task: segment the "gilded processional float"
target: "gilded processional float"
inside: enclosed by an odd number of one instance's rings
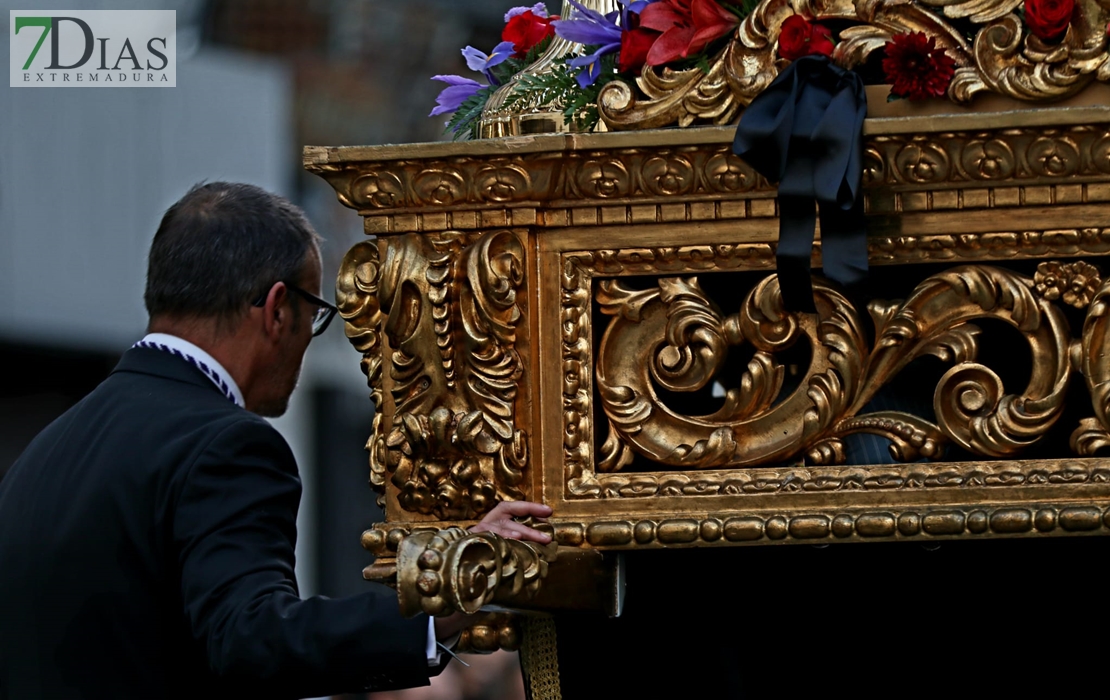
[[[371,483],[380,492],[388,520],[363,533],[362,545],[377,557],[364,576],[395,586],[405,613],[501,610],[463,633],[462,649],[520,648],[530,698],[601,697],[604,681],[574,679],[584,665],[612,669],[652,647],[698,698],[730,694],[725,651],[749,680],[774,658],[822,658],[842,631],[873,655],[899,640],[830,610],[849,606],[902,620],[928,650],[977,647],[952,627],[970,619],[1004,637],[1009,626],[927,600],[984,597],[998,602],[1033,580],[1070,590],[1065,568],[1089,559],[1110,528],[1110,465],[1097,454],[1110,444],[1110,283],[1101,277],[1110,247],[1110,5],[1100,0],[760,0],[732,4],[713,0],[567,0],[556,18],[541,5],[509,11],[505,42],[491,52],[463,51],[476,79],[447,75],[437,114],[449,114],[458,143],[305,149],[305,164],[363,217],[368,239],[349,250],[337,282],[337,300],[377,408],[368,444]],[[836,122],[831,146],[798,131],[758,132],[754,143],[781,137],[783,172],[758,170],[735,144],[771,91],[800,75],[803,64],[852,86],[860,123]],[[817,204],[828,231],[805,243],[802,306],[790,300],[784,256],[791,163],[809,158],[812,181],[846,139],[856,149],[857,179]],[[554,544],[544,547],[462,530],[502,499],[548,503]],[[823,273],[840,229],[825,218],[846,191],[861,216],[864,279],[847,285]],[[613,675],[631,696],[663,697],[667,673],[661,668]],[[843,98],[827,85],[819,108],[786,97],[762,115],[799,122]],[[1032,622],[1021,630],[1035,649],[1079,649],[1086,641],[1070,632],[1038,635]],[[919,596],[923,607],[876,603],[900,592]],[[643,588],[637,622],[617,623]],[[824,629],[820,653],[805,631]]]

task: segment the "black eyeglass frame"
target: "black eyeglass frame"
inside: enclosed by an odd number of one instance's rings
[[[291,282],[282,280],[286,287],[297,293],[309,302],[326,311],[324,315],[317,313],[313,320],[313,337],[321,335],[328,327],[339,310],[336,306],[310,293]],[[257,307],[263,307],[273,284],[262,293],[262,295],[251,304]]]

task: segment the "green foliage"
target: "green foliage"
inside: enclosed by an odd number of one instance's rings
[[[526,55],[522,58],[517,58],[511,57],[492,69],[492,71],[497,79],[502,85],[506,83],[515,75],[534,63],[544,54],[551,43],[552,39],[547,38],[528,51]]]
[[[454,140],[474,139],[479,137],[479,126],[481,116],[486,104],[496,88],[487,85],[462,103],[459,108],[451,117],[446,126],[445,133],[451,132]]]
[[[599,121],[597,103],[600,92],[605,85],[619,77],[616,71],[618,57],[614,52],[600,57],[600,75],[593,84],[584,88],[579,85],[576,76],[579,69],[567,65],[568,56],[554,61],[551,72],[539,75],[523,74],[519,80],[516,87],[506,100],[505,107],[510,107],[526,99],[537,107],[557,106],[562,108],[564,118],[579,131],[594,131]],[[584,47],[585,54],[591,53],[599,47]]]
[[[487,103],[494,92],[502,85],[506,84],[515,75],[539,59],[551,43],[549,38],[536,45],[522,58],[509,58],[490,70],[498,85],[485,87],[463,102],[448,122],[444,133],[451,133],[454,141],[480,138],[480,119]]]

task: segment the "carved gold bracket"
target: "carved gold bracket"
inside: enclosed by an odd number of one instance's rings
[[[595,551],[582,551],[561,547],[554,542],[546,546],[502,538],[492,533],[472,533],[457,526],[441,530],[399,531],[392,547],[367,544],[378,556],[378,561],[363,572],[365,578],[397,587],[402,613],[409,617],[422,612],[434,616],[443,616],[458,612],[473,614],[483,609],[548,610],[603,612],[611,616],[619,615],[623,597],[623,575],[619,561]],[[515,627],[504,618],[492,618],[471,629],[469,642],[479,651],[490,651],[495,643],[505,648],[512,643]],[[376,530],[364,534],[364,544],[374,539]]]
[[[398,587],[402,613],[408,616],[421,612],[436,616],[454,612],[475,613],[486,605],[495,603],[505,605],[515,601],[526,600],[537,592],[541,582],[547,575],[549,563],[556,558],[556,545],[541,547],[532,543],[504,539],[490,533],[473,534],[459,528],[412,534],[403,541],[397,555]]]

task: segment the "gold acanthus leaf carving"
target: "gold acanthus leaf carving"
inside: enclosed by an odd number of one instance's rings
[[[372,487],[380,493],[378,505],[382,505],[387,474],[383,428],[383,399],[382,372],[383,349],[381,337],[382,315],[378,299],[378,284],[381,271],[377,240],[360,242],[352,247],[344,257],[336,283],[336,296],[339,312],[344,321],[346,336],[363,357],[360,366],[368,380],[375,409],[370,437],[366,447],[369,452],[370,480]]]
[[[693,278],[659,278],[657,290],[629,290],[618,280],[603,280],[596,295],[601,311],[613,316],[598,347],[596,373],[599,394],[610,431],[598,460],[598,471],[617,471],[631,462],[631,451],[665,465],[700,468],[780,463],[804,454],[815,464],[833,464],[844,459],[842,437],[862,431],[889,437],[895,460],[937,458],[948,440],[981,456],[1011,457],[1041,438],[1060,416],[1070,376],[1069,332],[1062,311],[1049,300],[1033,293],[1034,281],[1004,269],[987,266],[956,267],[928,278],[904,302],[871,304],[870,313],[877,327],[874,348],[866,342],[857,312],[844,297],[819,279],[814,286],[818,315],[785,312],[775,276],[768,276],[748,294],[738,314],[723,318]],[[859,415],[874,393],[915,359],[930,354],[955,365],[939,380],[934,396],[936,423],[896,411]],[[995,370],[977,362],[977,328],[970,322],[982,318],[1006,322],[1025,337],[1033,356],[1031,376],[1022,394],[1008,394]],[[750,344],[756,351],[738,387],[727,388],[722,408],[711,415],[686,416],[670,408],[655,389],[691,393],[717,377],[731,347]],[[809,342],[812,360],[796,389],[780,399],[783,369],[774,355],[798,342]]]
[[[978,32],[974,43],[975,68],[961,69],[953,81],[949,94],[958,102],[965,102],[978,93],[989,90],[1013,97],[1033,101],[1059,99],[1076,93],[1097,76],[1099,70],[1106,62],[1105,19],[1096,33],[1093,25],[1101,11],[1091,0],[1079,0],[1074,19],[1061,44],[1047,44],[1032,34],[1025,32],[1020,18],[1014,14],[1006,14],[993,21]]]
[[[370,377],[378,410],[370,445],[373,480],[380,489],[387,474],[398,489],[398,501],[405,510],[435,514],[444,519],[471,519],[487,511],[500,500],[522,498],[519,487],[528,458],[528,435],[517,427],[515,403],[524,368],[515,347],[517,326],[523,315],[517,293],[524,282],[524,251],[517,237],[506,230],[480,234],[447,233],[434,236],[409,235],[387,239],[385,262],[377,263],[377,242],[360,244],[349,253],[340,276],[340,306],[352,341],[364,354],[364,368]],[[391,412],[382,405],[382,331],[388,339]]]

